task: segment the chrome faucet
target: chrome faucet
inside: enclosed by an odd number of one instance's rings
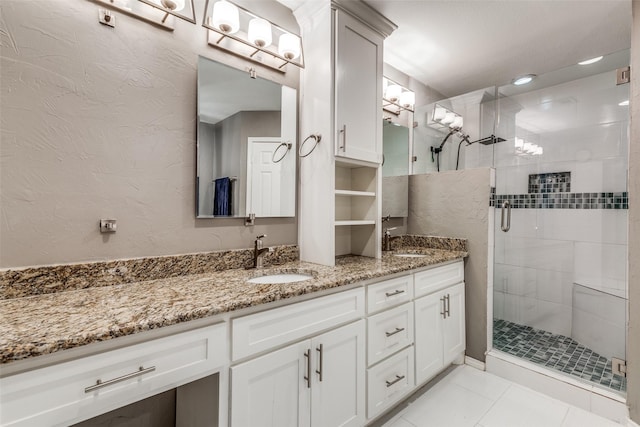
[[[394,230],[398,227],[392,227],[390,228],[386,228],[384,229],[383,240],[383,250],[385,251],[389,251],[391,250],[390,246],[391,234],[391,230]]]
[[[268,236],[265,233],[264,235],[260,235],[256,237],[254,245],[253,268],[263,268],[263,257],[265,252],[269,252],[273,249],[269,248],[263,248],[263,244],[262,239]]]

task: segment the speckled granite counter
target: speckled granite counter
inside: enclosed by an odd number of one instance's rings
[[[402,251],[419,252],[427,256],[419,258],[405,258],[386,253],[381,260],[352,256],[338,258],[335,268],[297,261],[288,261],[279,266],[257,270],[235,269],[170,277],[124,284],[105,285],[0,300],[0,363],[8,363],[101,341],[245,308],[410,270],[460,259],[467,255],[464,250],[449,250],[406,246]],[[251,284],[246,281],[251,277],[277,272],[301,272],[311,272],[315,278],[307,281],[287,284]]]

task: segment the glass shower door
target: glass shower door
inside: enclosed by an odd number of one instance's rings
[[[497,115],[496,134],[507,141],[494,145],[494,166],[496,170],[496,188],[493,196],[494,216],[493,348],[609,390],[624,393],[627,388],[625,378],[612,372],[612,361],[625,359],[627,307],[627,176],[629,108],[629,85],[616,85],[616,68],[628,65],[628,51],[610,55],[591,69],[577,66],[540,76],[528,87],[502,86],[497,89],[495,107]]]

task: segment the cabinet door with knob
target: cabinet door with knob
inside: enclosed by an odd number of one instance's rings
[[[365,328],[364,319],[256,358],[231,368],[231,426],[236,427],[270,426],[274,427],[299,426],[359,426],[364,424],[365,418]]]
[[[464,283],[460,283],[435,293],[415,300],[415,330],[416,372],[416,384],[421,384],[432,378],[446,366],[452,362],[464,352],[465,346]]]

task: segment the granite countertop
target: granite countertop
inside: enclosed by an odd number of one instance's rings
[[[335,268],[301,261],[290,261],[276,267],[270,267],[259,270],[234,269],[127,283],[68,290],[52,293],[0,300],[0,363],[3,364],[140,332],[298,296],[410,270],[460,259],[467,256],[466,251],[417,247],[405,247],[397,252],[418,252],[427,256],[411,258],[396,257],[386,252],[380,260],[365,257],[349,256],[337,258]],[[251,284],[246,281],[253,277],[277,272],[309,272],[315,277],[307,281],[285,284]]]

